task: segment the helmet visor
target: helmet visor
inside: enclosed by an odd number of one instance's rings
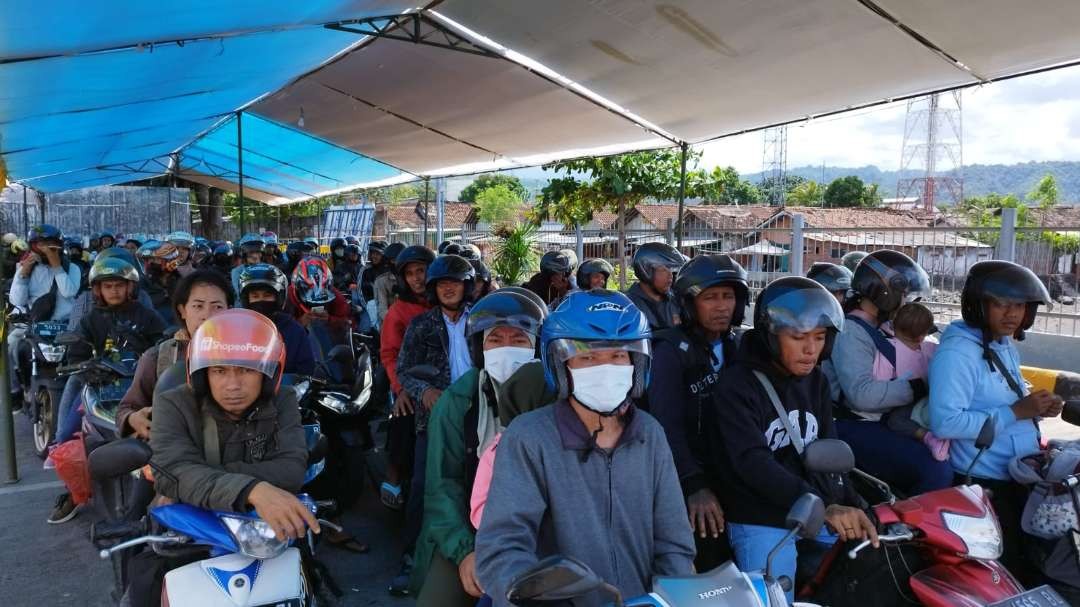
[[[603,340],[589,341],[569,339],[556,339],[549,344],[548,349],[551,356],[559,363],[563,363],[572,358],[580,355],[593,354],[604,351],[619,350],[651,357],[651,345],[649,339],[642,339],[622,341],[611,341]]]
[[[221,313],[203,323],[196,331],[189,345],[188,370],[192,372],[216,366],[232,366],[253,369],[273,379],[283,361],[284,346],[281,337],[271,321],[260,315],[244,310],[229,310]]]
[[[901,267],[891,267],[871,255],[866,257],[861,263],[866,264],[878,274],[888,290],[896,289],[903,292],[903,303],[909,303],[929,299],[932,293],[929,277],[923,268],[916,264],[906,264]]]
[[[1015,304],[1040,303],[1052,308],[1052,302],[1047,289],[1039,279],[1028,272],[1018,271],[1012,268],[1005,268],[989,273],[983,279],[982,288],[985,295],[999,302]]]
[[[498,326],[504,326],[516,328],[534,336],[539,335],[541,326],[542,320],[524,313],[508,313],[491,310],[477,310],[469,313],[467,329],[470,336]]]
[[[785,330],[803,333],[820,328],[841,330],[844,322],[844,315],[841,307],[835,296],[823,288],[797,289],[781,294],[767,304],[765,312],[768,317],[770,329],[774,333]]]

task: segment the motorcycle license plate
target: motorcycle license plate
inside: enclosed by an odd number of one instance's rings
[[[1045,585],[987,606],[990,607],[1068,607],[1069,603],[1054,590],[1049,586]]]

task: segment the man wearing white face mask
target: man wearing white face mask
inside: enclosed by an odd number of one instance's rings
[[[535,294],[513,288],[494,292],[480,299],[470,310],[465,332],[474,366],[445,390],[432,410],[427,429],[428,449],[427,453],[423,526],[416,547],[410,591],[417,596],[417,606],[474,605],[483,592],[476,579],[473,529],[469,523],[469,500],[477,474],[480,453],[516,414],[545,404],[543,372],[537,358],[536,344],[547,307]]]
[[[651,333],[646,318],[624,294],[598,289],[571,293],[545,321],[541,335],[541,357],[548,386],[559,394],[554,404],[520,416],[507,429],[499,444],[488,499],[476,538],[477,569],[481,586],[497,605],[507,605],[507,591],[513,580],[548,556],[559,554],[580,560],[627,597],[647,593],[653,576],[691,574],[694,542],[672,456],[662,428],[650,415],[635,409],[632,400],[645,392],[649,370]],[[574,599],[574,605],[599,606],[607,600],[601,592]]]

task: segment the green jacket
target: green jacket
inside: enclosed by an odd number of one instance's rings
[[[467,459],[479,457],[477,453],[466,454],[466,442],[466,432],[477,433],[476,427],[466,428],[466,416],[478,404],[479,370],[473,368],[446,389],[432,409],[427,430],[428,441],[424,501],[423,527],[416,546],[410,588],[415,595],[419,593],[436,550],[456,566],[474,550],[475,531],[469,520],[470,487],[468,481]],[[511,414],[524,413],[553,401],[555,397],[546,390],[542,366],[537,360],[521,367],[502,387],[501,398],[510,404]]]

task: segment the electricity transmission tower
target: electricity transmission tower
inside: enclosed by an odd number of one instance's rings
[[[785,197],[787,164],[787,125],[778,127],[766,129],[764,133],[764,140],[762,174],[762,192],[767,203],[774,206],[783,206]]]
[[[959,205],[963,200],[963,152],[961,91],[942,93],[908,101],[899,175],[896,195],[898,199],[917,197],[923,209],[931,213],[938,204]]]

